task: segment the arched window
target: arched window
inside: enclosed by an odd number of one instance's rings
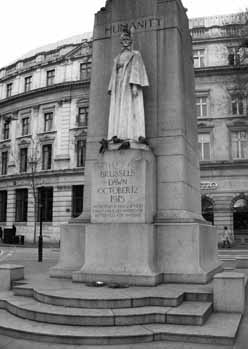
[[[205,220],[213,224],[214,224],[214,205],[213,200],[206,196],[202,196],[201,200],[202,208],[202,215]]]
[[[239,234],[246,233],[248,232],[248,198],[243,195],[236,198],[233,203],[233,222],[234,232]]]

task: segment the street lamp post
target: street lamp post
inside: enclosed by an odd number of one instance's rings
[[[43,214],[43,207],[42,202],[43,188],[40,188],[39,206],[40,224],[40,232],[38,242],[38,262],[42,262],[43,256],[43,239],[42,232]]]

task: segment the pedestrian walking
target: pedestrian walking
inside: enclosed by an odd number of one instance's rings
[[[223,237],[223,248],[226,248],[224,247],[230,248],[231,246],[231,233],[227,226],[224,226]]]

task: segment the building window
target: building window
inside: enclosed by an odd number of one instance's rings
[[[16,192],[16,216],[15,218],[16,222],[27,222],[28,201],[28,189],[17,189]]]
[[[42,170],[47,170],[51,169],[52,159],[52,144],[47,144],[42,146]]]
[[[7,206],[7,191],[3,190],[5,191],[0,191],[0,222],[6,222]]]
[[[244,115],[244,99],[240,96],[236,97],[232,97],[232,115]]]
[[[207,97],[196,97],[196,109],[197,117],[206,117],[207,115]]]
[[[7,98],[11,96],[12,94],[12,89],[13,83],[8,83],[6,86],[6,96]]]
[[[194,67],[197,68],[204,67],[205,65],[205,50],[203,49],[199,49],[197,50],[193,50],[193,55]]]
[[[75,185],[73,186],[72,187],[72,217],[77,217],[82,213],[83,209],[83,200],[84,186],[82,185]]]
[[[83,126],[87,127],[88,123],[88,107],[79,107],[78,110],[78,116],[77,120],[78,126]]]
[[[22,119],[22,136],[28,135],[29,133],[29,128],[30,118],[28,117],[26,117]]]
[[[198,137],[198,144],[200,157],[200,161],[209,160],[210,160],[210,134],[206,134],[208,133],[204,134],[199,134]]]
[[[47,132],[52,130],[53,124],[53,112],[48,112],[44,114],[44,132]]]
[[[231,47],[233,48],[229,48],[228,60],[228,64],[232,66],[236,66],[240,65],[240,60],[241,62],[240,56],[239,47]]]
[[[6,175],[7,174],[8,162],[8,151],[4,151],[3,153],[2,151],[1,161],[2,159],[2,164],[1,173],[2,175]]]
[[[20,170],[21,174],[23,172],[27,172],[27,168],[28,156],[28,148],[21,148],[20,151]]]
[[[40,221],[40,212],[42,210],[42,220],[45,222],[52,222],[53,218],[53,188],[51,187],[45,187],[43,188],[38,188],[38,200],[39,204],[38,215],[38,221]],[[41,206],[41,210],[40,209],[40,204]]]
[[[24,91],[27,92],[31,90],[32,80],[32,76],[27,76],[29,77],[25,77],[24,84]]]
[[[85,140],[77,140],[76,147],[77,163],[77,167],[83,167],[85,163],[86,144]]]
[[[9,131],[10,123],[7,119],[7,121],[4,121],[3,130],[3,139],[5,140],[9,139]]]
[[[239,131],[237,132],[232,132],[231,136],[232,144],[232,155],[233,159],[244,159],[248,158],[248,141],[247,132],[245,131]]]
[[[91,62],[85,62],[80,64],[80,80],[85,80],[90,78],[91,68]]]
[[[55,76],[55,71],[54,69],[52,70],[47,71],[47,86],[53,85],[54,84]]]

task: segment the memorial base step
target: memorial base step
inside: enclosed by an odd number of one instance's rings
[[[25,284],[16,281],[12,291],[0,293],[0,334],[20,339],[59,344],[82,345],[133,345],[137,343],[149,343],[151,344],[163,342],[208,343],[222,345],[232,345],[235,341],[242,314],[214,313],[212,301],[212,286],[167,284],[153,287],[131,287],[125,288],[95,287],[74,283],[68,280],[43,279],[36,282],[29,281]]]
[[[176,307],[152,306],[147,306],[127,308],[104,309],[88,308],[73,308],[62,306],[56,306],[39,302],[33,298],[10,296],[1,300],[0,307],[6,310],[10,313],[19,317],[25,319],[54,324],[86,326],[117,326],[140,325],[155,323],[163,324],[167,323],[171,324],[198,325],[204,324],[212,311],[212,303],[206,302],[184,302]]]
[[[43,323],[20,318],[12,314],[5,310],[0,310],[0,334],[9,336],[11,337],[58,344],[105,345],[131,344],[140,343],[150,343],[158,341],[179,341],[183,342],[231,345],[234,343],[237,333],[241,317],[241,314],[228,314],[224,313],[212,314],[203,326],[178,325],[164,324],[151,324],[141,325],[100,327],[88,326],[73,326]]]

